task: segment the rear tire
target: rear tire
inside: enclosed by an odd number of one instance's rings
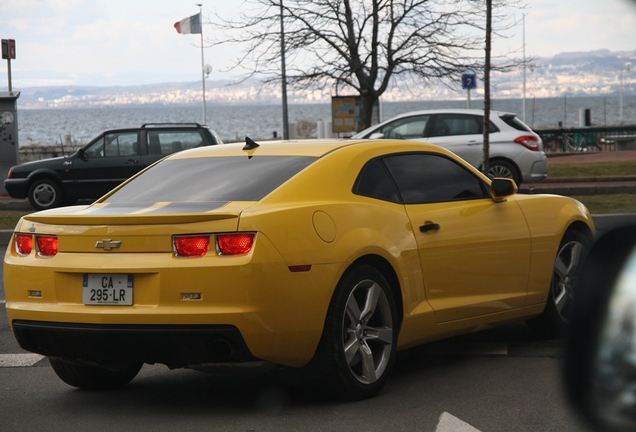
[[[110,390],[124,386],[134,379],[142,367],[142,363],[137,363],[129,365],[110,368],[85,365],[58,358],[48,358],[53,369],[60,379],[70,386],[90,390]]]
[[[568,230],[564,235],[559,247],[554,266],[550,290],[544,312],[537,317],[527,321],[528,325],[535,331],[544,337],[555,338],[564,337],[567,333],[572,312],[573,302],[576,295],[576,290],[584,261],[590,249],[592,241],[590,237],[578,231]]]
[[[316,360],[322,376],[330,392],[339,399],[358,400],[369,398],[377,394],[387,382],[394,365],[397,349],[398,321],[395,302],[387,281],[379,271],[370,265],[361,265],[351,269],[343,276],[336,289],[329,308]]]
[[[493,160],[489,162],[489,167],[488,176],[491,178],[509,178],[513,179],[518,187],[522,181],[521,177],[516,168],[513,164],[505,160]]]

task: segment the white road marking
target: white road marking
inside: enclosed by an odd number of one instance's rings
[[[0,368],[19,367],[27,367],[32,366],[44,358],[42,355],[30,353],[31,354],[0,354]]]
[[[480,432],[479,430],[446,412],[443,412],[440,417],[435,432]]]

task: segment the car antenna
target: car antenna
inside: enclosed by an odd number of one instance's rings
[[[246,143],[244,147],[243,146],[243,150],[251,150],[256,148],[259,147],[259,144],[258,144],[254,141],[248,137],[246,137]]]

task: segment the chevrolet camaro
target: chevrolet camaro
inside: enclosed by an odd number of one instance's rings
[[[333,394],[350,400],[372,397],[386,384],[398,350],[516,320],[525,320],[543,335],[560,335],[567,328],[580,264],[596,232],[590,214],[579,201],[557,195],[519,195],[513,179],[489,178],[452,153],[436,145],[396,140],[350,140],[255,142],[247,138],[246,143],[186,150],[168,157],[140,173],[90,205],[59,208],[26,215],[18,222],[4,261],[6,310],[14,335],[22,348],[48,357],[56,374],[66,383],[79,388],[106,389],[125,385],[135,377],[144,363],[214,372],[225,366],[250,368],[283,366],[310,369]]]

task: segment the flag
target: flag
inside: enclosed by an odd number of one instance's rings
[[[174,26],[178,33],[183,34],[201,34],[202,32],[200,13],[195,15],[194,15],[175,23]]]

